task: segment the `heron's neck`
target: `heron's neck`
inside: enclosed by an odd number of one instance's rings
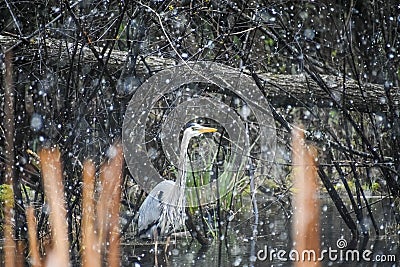
[[[183,136],[182,141],[180,148],[179,164],[178,169],[179,167],[179,172],[178,176],[176,180],[176,184],[180,186],[180,187],[184,187],[186,183],[186,167],[188,159],[187,152],[188,147],[190,139],[191,138],[185,138],[185,136]]]

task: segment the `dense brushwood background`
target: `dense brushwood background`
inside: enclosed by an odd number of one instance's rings
[[[1,77],[0,151],[0,184],[8,182],[6,172],[12,173],[17,207],[16,213],[17,237],[26,237],[24,208],[25,202],[43,203],[43,193],[38,166],[32,152],[44,145],[57,144],[62,152],[70,233],[78,231],[80,208],[81,164],[86,157],[95,158],[98,163],[105,158],[107,147],[121,137],[121,129],[126,105],[137,87],[157,71],[184,61],[214,61],[236,68],[240,68],[259,82],[260,88],[270,101],[282,145],[287,146],[292,123],[301,122],[308,132],[306,137],[320,148],[319,173],[327,188],[338,181],[355,180],[356,191],[346,193],[350,199],[359,200],[366,185],[378,184],[381,193],[399,197],[400,149],[399,98],[400,56],[400,6],[397,1],[248,1],[232,0],[174,1],[78,1],[25,1],[8,0],[0,2],[0,68],[5,75],[5,52],[12,51],[13,78],[14,82],[12,91],[7,91],[6,75]],[[39,231],[46,229],[44,216],[39,216]],[[125,181],[133,181],[125,170]],[[357,220],[364,214],[356,211]],[[355,220],[347,213],[347,221]]]

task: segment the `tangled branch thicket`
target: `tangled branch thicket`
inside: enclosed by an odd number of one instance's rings
[[[189,1],[25,1],[7,0],[0,3],[0,43],[2,53],[12,50],[14,55],[15,138],[14,142],[16,165],[14,182],[20,191],[16,218],[18,237],[25,238],[23,207],[28,202],[36,204],[39,221],[39,231],[46,232],[46,218],[42,205],[44,200],[38,165],[29,151],[36,151],[43,145],[57,144],[63,153],[65,183],[67,203],[69,234],[79,230],[82,161],[87,158],[94,158],[101,162],[108,146],[121,136],[121,129],[125,108],[134,91],[149,77],[164,67],[188,61],[213,61],[241,69],[251,75],[262,92],[270,99],[282,148],[288,145],[289,134],[293,124],[301,122],[305,127],[308,139],[316,143],[320,149],[319,174],[339,209],[342,198],[350,198],[358,222],[362,222],[365,215],[360,208],[368,203],[364,196],[365,186],[376,186],[381,193],[392,196],[396,202],[400,195],[399,177],[400,167],[399,77],[400,71],[399,5],[395,1],[320,1],[316,2],[300,1]],[[295,98],[287,92],[279,81],[263,79],[263,73],[298,75],[302,75],[301,88]],[[6,155],[4,132],[9,130],[1,126],[1,178],[9,160]],[[381,97],[377,99],[369,99],[368,84],[377,84]],[[326,74],[341,78],[335,92],[324,78]],[[352,216],[342,210],[342,215],[354,234],[358,233]],[[345,195],[335,195],[337,183],[344,183]],[[316,105],[321,102],[316,91],[323,92],[324,105]],[[4,77],[2,76],[0,96],[4,99]],[[354,87],[346,88],[346,80],[352,80]],[[133,179],[125,172],[126,185]],[[2,126],[8,118],[1,112]],[[275,179],[283,178],[283,168]],[[393,204],[393,215],[400,216]],[[2,109],[10,103],[2,103]]]

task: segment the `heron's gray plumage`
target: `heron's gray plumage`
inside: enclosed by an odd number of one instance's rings
[[[179,167],[179,173],[176,182],[166,180],[161,182],[155,186],[146,198],[139,209],[138,226],[138,237],[155,239],[159,236],[168,235],[182,227],[184,225],[185,217],[185,208],[186,204],[185,195],[186,173],[187,149],[191,138],[206,132],[216,132],[215,128],[204,127],[197,124],[193,123],[186,126],[188,127],[184,132],[180,148]]]
[[[175,194],[177,190],[174,182],[169,180],[165,180],[156,185],[156,186],[150,193],[141,206],[139,210],[138,227],[138,233],[140,238],[148,238],[152,239],[155,238],[154,234],[156,230],[158,235],[162,236],[166,235],[174,230],[182,224],[178,221],[174,222],[172,218],[180,219],[179,214],[172,214],[172,210],[177,207],[166,207],[168,206],[172,206],[167,200],[172,198],[171,194]],[[178,217],[174,216],[178,215]],[[170,218],[166,220],[166,218]]]

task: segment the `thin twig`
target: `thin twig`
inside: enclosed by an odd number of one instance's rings
[[[36,30],[27,36],[26,37],[20,36],[19,37],[20,40],[16,43],[5,50],[6,53],[12,51],[20,46],[21,44],[26,43],[30,43],[29,40],[43,30],[43,28],[46,28],[51,25],[53,24],[64,16],[64,13],[62,12],[52,20],[46,24],[42,29],[42,27],[40,27]],[[78,0],[70,6],[72,8],[79,4],[82,0]]]

